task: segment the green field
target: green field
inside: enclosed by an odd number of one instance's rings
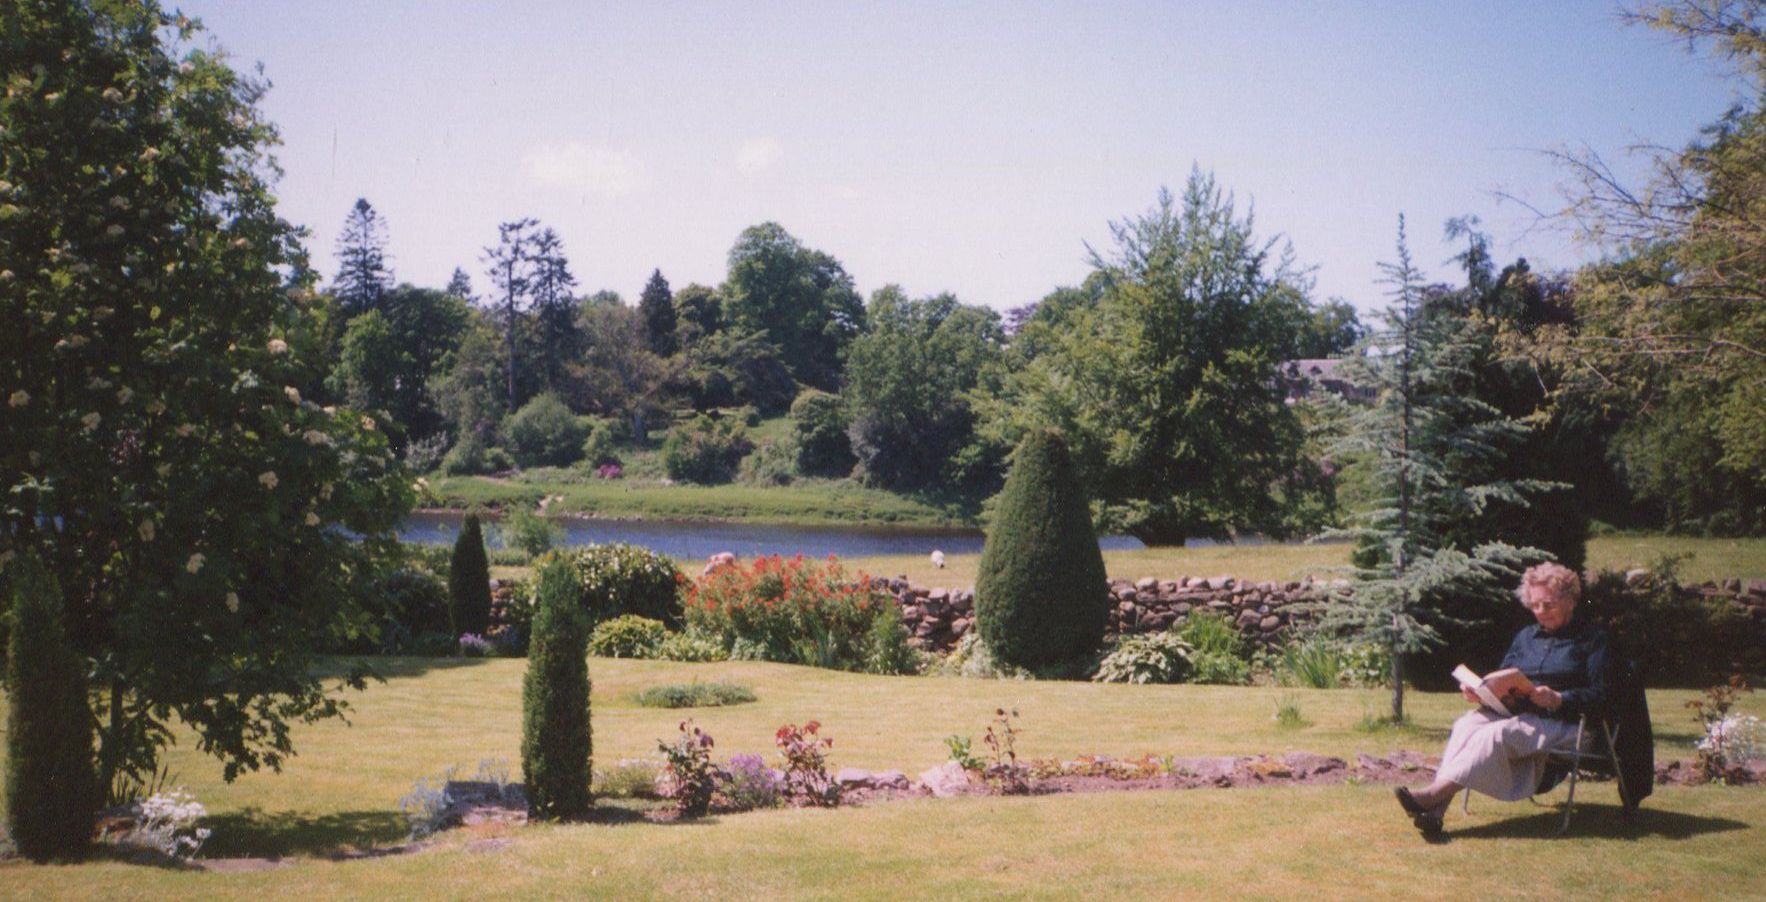
[[[720,520],[804,525],[869,524],[940,527],[974,525],[974,521],[955,503],[936,503],[857,485],[846,480],[805,480],[786,486],[668,484],[660,480],[637,478],[601,480],[570,470],[545,470],[511,477],[440,477],[430,480],[431,490],[443,506],[458,509],[480,506],[499,508],[511,504],[533,505],[546,496],[562,496],[562,501],[550,508],[550,512],[615,518]]]
[[[1226,576],[1255,581],[1288,581],[1310,573],[1323,578],[1334,578],[1331,568],[1347,565],[1348,544],[1317,544],[1313,545],[1248,545],[1195,548],[1157,548],[1104,552],[1106,568],[1111,578],[1138,579],[1142,577]],[[1650,565],[1665,554],[1690,555],[1679,565],[1682,581],[1720,580],[1734,577],[1766,580],[1766,538],[1714,539],[1655,535],[1644,537],[1601,537],[1588,540],[1588,568],[1621,570]],[[948,555],[944,569],[935,568],[927,555],[855,558],[847,561],[847,567],[878,575],[906,575],[917,584],[943,586],[973,586],[980,555]]]
[[[1331,569],[1347,564],[1348,546],[1341,544],[1311,545],[1250,545],[1197,548],[1161,548],[1104,552],[1106,568],[1111,577],[1134,580],[1142,577],[1227,576],[1253,581],[1288,581],[1310,573],[1324,579],[1338,576]],[[1588,567],[1620,570],[1648,565],[1667,553],[1691,555],[1680,566],[1681,580],[1766,579],[1766,538],[1722,539],[1652,536],[1648,537],[1596,538],[1589,540]],[[948,555],[944,569],[935,568],[926,554],[850,558],[843,561],[849,572],[888,576],[906,576],[917,585],[945,587],[973,587],[980,555]],[[530,576],[525,567],[498,567],[495,576]],[[678,562],[690,575],[698,572],[700,560]]]
[[[1434,897],[1632,894],[1740,898],[1756,892],[1766,877],[1766,790],[1661,788],[1631,833],[1621,833],[1611,786],[1591,786],[1573,839],[1543,840],[1555,825],[1547,811],[1486,800],[1447,821],[1455,839],[1442,847],[1423,844],[1383,787],[1355,785],[888,803],[840,811],[780,811],[720,816],[692,826],[613,823],[523,829],[500,852],[471,851],[461,831],[421,854],[342,862],[317,857],[341,847],[387,847],[403,839],[397,801],[417,779],[438,776],[451,764],[470,774],[482,758],[518,759],[521,661],[389,660],[390,680],[354,696],[353,727],[333,722],[296,730],[299,753],[281,775],[254,774],[228,785],[184,735],[168,757],[174,772],[211,811],[210,857],[286,855],[293,863],[262,873],[191,873],[111,862],[68,867],[0,866],[0,897],[17,898],[321,896],[325,897],[606,896],[858,897],[984,895],[1169,897],[1175,894],[1362,897],[1372,894]],[[1250,754],[1303,750],[1348,757],[1405,748],[1437,753],[1449,720],[1463,707],[1456,695],[1412,693],[1415,729],[1363,731],[1363,719],[1384,710],[1384,692],[1191,686],[1158,687],[866,676],[763,663],[688,664],[594,659],[594,724],[597,761],[652,755],[683,713],[638,707],[629,697],[640,688],[667,682],[726,681],[754,687],[758,703],[694,712],[716,739],[719,758],[741,751],[773,756],[771,734],[780,723],[819,719],[834,739],[833,764],[920,771],[946,759],[945,735],[980,736],[995,706],[1016,706],[1022,712],[1022,753],[1030,756]],[[1690,691],[1652,691],[1660,757],[1688,757],[1693,725],[1682,708]],[[1312,726],[1284,731],[1271,717],[1280,702],[1296,702]],[[1525,861],[1529,882],[1521,887],[1491,860]],[[1743,710],[1766,715],[1766,699],[1751,697]]]

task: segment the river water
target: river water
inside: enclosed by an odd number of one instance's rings
[[[844,558],[890,555],[925,555],[936,549],[949,554],[980,553],[985,536],[978,530],[850,526],[810,526],[665,520],[621,520],[568,517],[553,521],[565,530],[564,546],[623,541],[683,559],[701,559],[726,551],[745,558],[771,554],[822,557],[831,554]],[[453,543],[464,515],[456,512],[418,512],[407,518],[401,528],[401,539],[408,542]],[[1136,549],[1145,547],[1139,540],[1126,536],[1106,536],[1099,541],[1103,550]],[[487,529],[487,545],[501,547],[495,529]]]

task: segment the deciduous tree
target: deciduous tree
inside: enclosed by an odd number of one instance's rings
[[[0,31],[0,184],[0,404],[0,553],[31,551],[43,559],[62,587],[70,635],[97,688],[101,787],[149,775],[175,723],[224,764],[224,776],[279,765],[293,750],[290,727],[342,713],[339,684],[362,686],[363,667],[347,664],[342,679],[321,676],[316,652],[375,629],[352,589],[367,556],[387,551],[412,495],[377,422],[354,411],[319,407],[297,389],[316,379],[318,361],[306,355],[315,311],[284,283],[283,269],[302,259],[298,230],[277,216],[269,184],[276,133],[257,108],[265,86],[237,73],[195,39],[196,23],[140,2],[10,4]]]

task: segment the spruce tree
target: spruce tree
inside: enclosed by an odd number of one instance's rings
[[[1018,666],[1035,667],[1065,662],[1096,649],[1102,638],[1108,614],[1107,578],[1089,508],[1064,440],[1053,429],[1030,432],[1016,453],[1011,472],[1000,495],[981,558],[975,600],[977,626],[984,641],[1001,660]]]
[[[472,633],[483,636],[487,629],[491,602],[488,563],[480,521],[476,514],[468,513],[465,518],[453,550],[449,569],[450,617],[455,635]]]
[[[650,350],[662,358],[672,356],[677,350],[676,333],[677,320],[674,304],[674,299],[669,284],[658,269],[654,271],[644,288],[638,304]]]
[[[522,768],[530,810],[535,816],[554,820],[575,818],[586,814],[591,805],[592,734],[590,720],[590,685],[587,663],[588,618],[578,602],[579,585],[573,568],[565,557],[554,555],[544,560],[537,576],[537,603],[523,692]]]
[[[351,317],[380,308],[393,283],[393,275],[388,266],[386,223],[365,198],[358,198],[346,220],[336,245],[336,250],[340,263],[333,290],[344,312]]]
[[[579,305],[572,291],[577,286],[558,234],[548,226],[535,235],[531,257],[532,270],[531,293],[539,371],[544,389],[563,394],[567,389],[568,368],[581,354],[582,335],[577,323]]]
[[[1320,630],[1374,642],[1391,652],[1392,720],[1402,721],[1406,657],[1440,646],[1444,627],[1498,618],[1513,608],[1513,588],[1523,567],[1548,557],[1541,551],[1467,534],[1457,526],[1494,505],[1526,506],[1531,495],[1558,487],[1550,482],[1502,478],[1508,456],[1523,443],[1529,428],[1465,390],[1477,357],[1472,324],[1461,318],[1423,315],[1423,279],[1412,263],[1400,218],[1397,264],[1381,264],[1394,302],[1383,314],[1384,327],[1364,341],[1363,353],[1347,362],[1348,379],[1376,393],[1372,404],[1346,411],[1330,453],[1362,473],[1370,491],[1347,527],[1326,534],[1358,541],[1353,595],[1332,595],[1319,604]]]
[[[11,616],[6,675],[9,703],[7,726],[8,766],[6,780],[7,826],[20,854],[34,861],[80,857],[89,845],[99,798],[93,746],[93,721],[87,698],[86,672],[65,635],[59,586],[33,552],[15,557],[0,575],[11,588]]]

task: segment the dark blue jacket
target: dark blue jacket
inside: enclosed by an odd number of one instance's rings
[[[1607,717],[1619,675],[1617,655],[1611,651],[1607,631],[1596,622],[1574,618],[1555,632],[1548,632],[1537,624],[1527,626],[1517,634],[1500,666],[1517,668],[1536,685],[1546,686],[1561,693],[1563,702],[1556,711],[1548,712],[1526,703],[1521,706],[1524,711],[1555,719],[1574,722],[1584,714],[1594,717]]]
[[[1612,647],[1606,630],[1596,622],[1574,619],[1555,632],[1547,632],[1535,623],[1519,631],[1501,665],[1520,669],[1532,682],[1560,691],[1564,702],[1556,712],[1546,712],[1524,701],[1519,710],[1573,722],[1584,714],[1619,726],[1617,751],[1623,773],[1617,775],[1625,784],[1631,808],[1653,792],[1654,777],[1653,731],[1641,680]],[[1555,784],[1562,773],[1548,771],[1541,790]]]

